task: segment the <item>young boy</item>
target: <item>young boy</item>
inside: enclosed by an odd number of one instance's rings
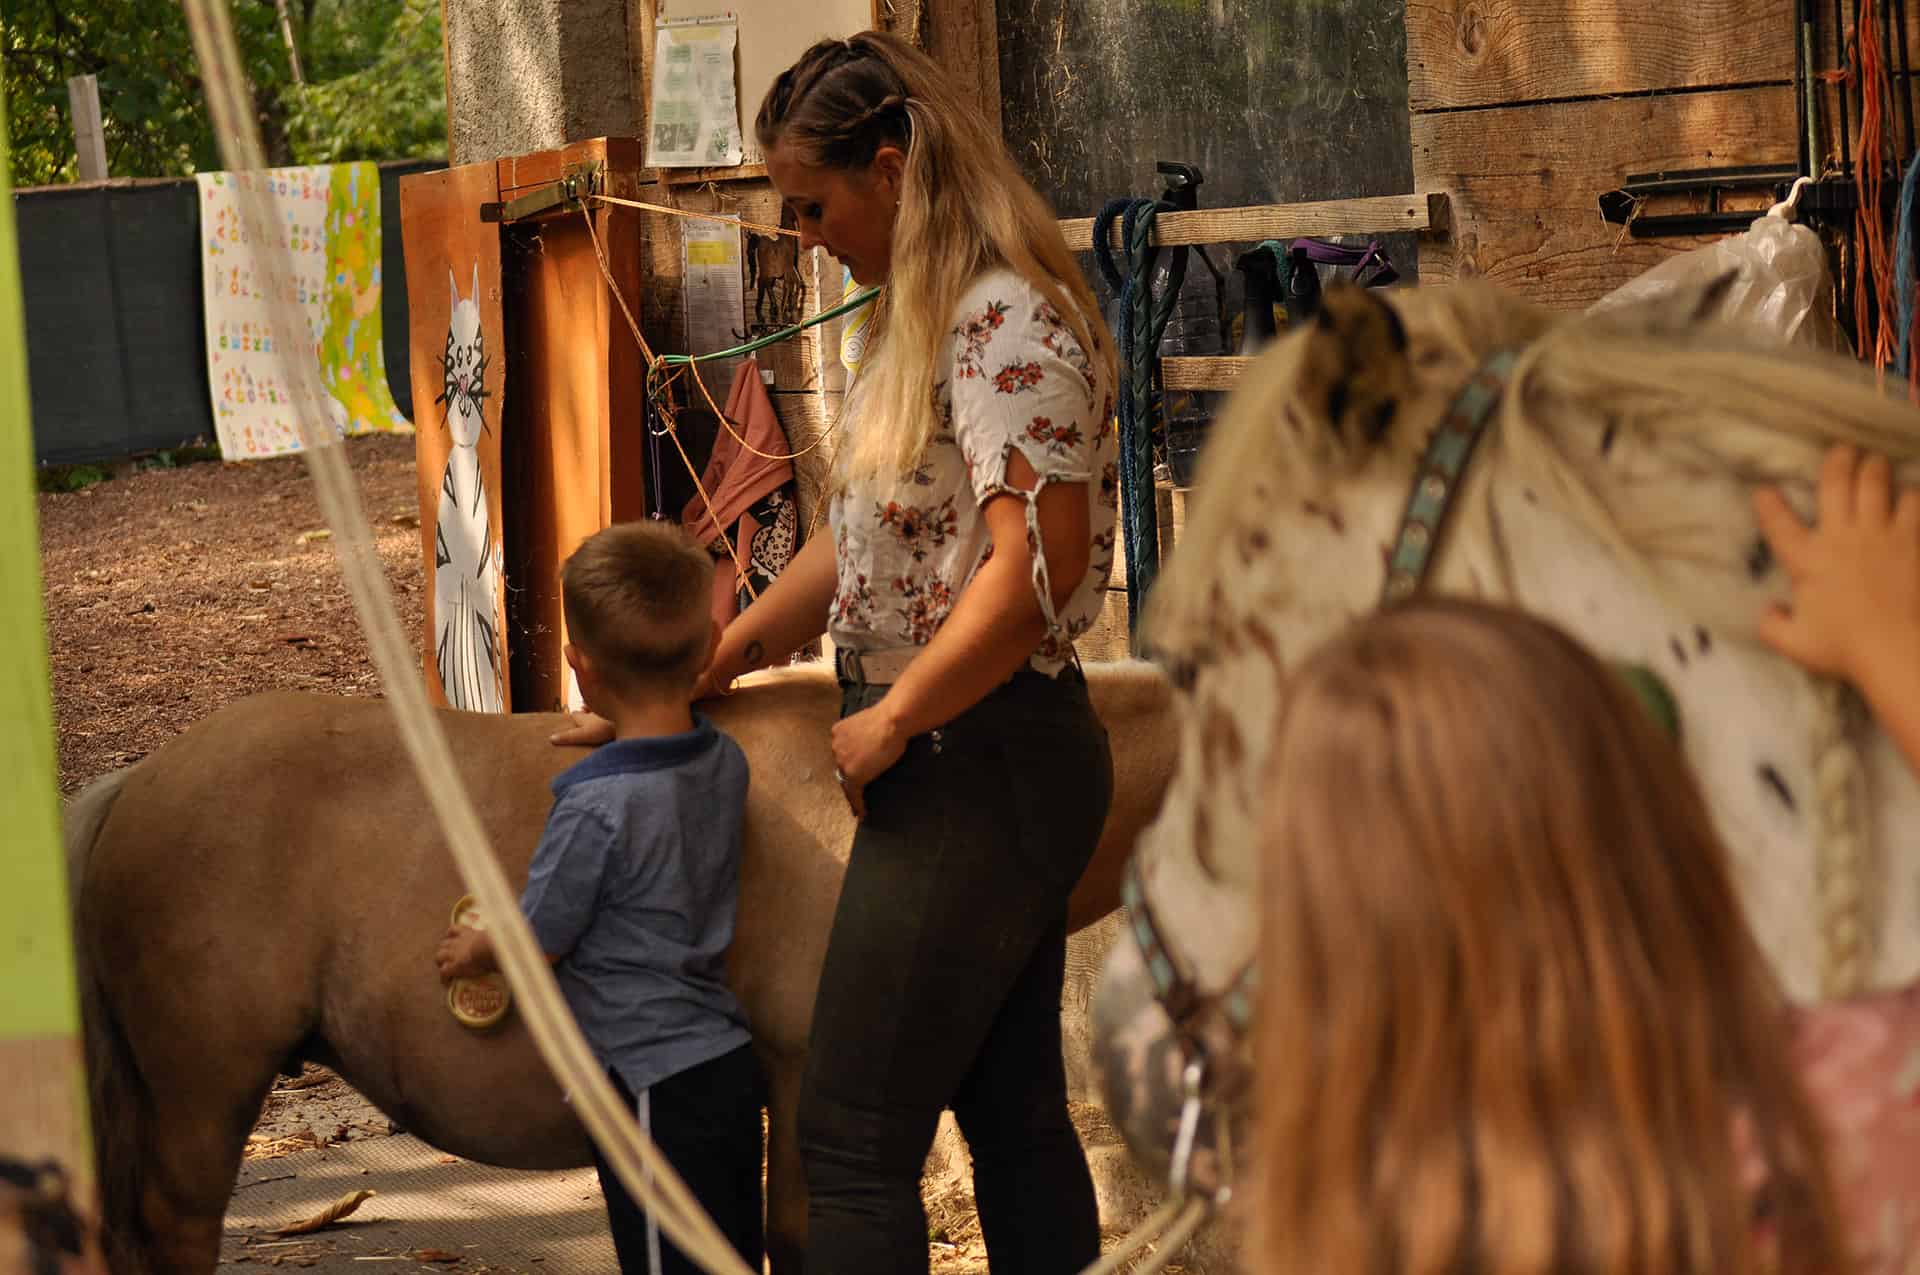
[[[726,982],[725,954],[733,936],[748,769],[742,750],[690,707],[690,692],[706,666],[718,631],[710,617],[712,562],[677,526],[632,522],[607,528],[585,541],[563,568],[563,606],[572,641],[564,651],[587,705],[614,724],[616,738],[552,780],[555,799],[520,904],[589,1043],[646,1130],[752,1270],[762,1265],[760,1082],[743,1013]],[[599,1149],[595,1153],[622,1275],[693,1275],[697,1268],[639,1210]],[[486,933],[456,926],[445,935],[435,959],[443,981],[498,968]]]

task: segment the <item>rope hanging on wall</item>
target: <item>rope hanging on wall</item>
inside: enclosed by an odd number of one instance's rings
[[[1123,531],[1130,635],[1137,633],[1142,606],[1158,572],[1158,521],[1153,472],[1152,439],[1160,408],[1154,384],[1160,342],[1177,303],[1186,270],[1188,250],[1184,246],[1173,249],[1162,296],[1154,293],[1154,275],[1161,249],[1153,241],[1156,214],[1177,211],[1171,203],[1148,199],[1116,199],[1106,205],[1095,220],[1093,241],[1097,264],[1108,285],[1119,295],[1121,316],[1117,338],[1121,374],[1117,405]],[[1110,237],[1116,220],[1121,222],[1126,272],[1116,263]]]

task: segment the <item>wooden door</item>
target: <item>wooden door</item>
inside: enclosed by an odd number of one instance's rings
[[[480,221],[481,205],[499,200],[496,164],[488,162],[407,177],[400,182],[402,232],[408,280],[410,362],[414,389],[422,539],[426,565],[424,671],[434,701],[460,709],[499,712],[511,708],[503,562],[502,428],[507,366],[499,227]]]

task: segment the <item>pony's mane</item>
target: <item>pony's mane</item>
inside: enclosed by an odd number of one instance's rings
[[[1886,453],[1907,469],[1920,462],[1920,415],[1847,357],[1785,346],[1764,332],[1698,317],[1701,293],[1590,314],[1559,317],[1479,281],[1389,294],[1407,336],[1406,350],[1353,348],[1353,334],[1336,324],[1316,324],[1290,335],[1247,370],[1209,442],[1179,550],[1155,589],[1149,634],[1157,644],[1177,645],[1215,611],[1232,570],[1231,538],[1244,533],[1246,510],[1293,498],[1314,499],[1363,472],[1406,473],[1451,399],[1490,354],[1505,347],[1522,351],[1494,419],[1497,430],[1476,464],[1493,464],[1569,515],[1694,612],[1702,609],[1701,569],[1727,583],[1751,586],[1743,568],[1752,533],[1744,493],[1755,484],[1780,484],[1807,500],[1822,451],[1839,441]],[[1372,440],[1328,417],[1329,385],[1350,382],[1354,399],[1370,382],[1409,386],[1396,400],[1391,426]],[[1748,587],[1739,598],[1706,601],[1713,622],[1751,633],[1755,598]],[[1702,497],[1702,484],[1740,493],[1741,507]],[[1591,443],[1604,436],[1616,463],[1602,466]]]

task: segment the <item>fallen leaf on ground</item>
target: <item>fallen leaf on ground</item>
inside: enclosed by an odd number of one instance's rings
[[[462,1255],[440,1249],[428,1248],[413,1251],[410,1255],[415,1260],[432,1263],[456,1263],[462,1261]]]
[[[394,526],[409,527],[418,527],[420,523],[420,517],[418,513],[401,513],[393,516],[390,521]]]
[[[307,544],[311,541],[329,539],[332,534],[331,529],[322,528],[302,532],[296,538],[296,544],[301,545]]]
[[[310,1233],[329,1226],[355,1211],[365,1201],[376,1193],[371,1189],[361,1189],[342,1196],[316,1215],[280,1229],[275,1233],[283,1236]]]

